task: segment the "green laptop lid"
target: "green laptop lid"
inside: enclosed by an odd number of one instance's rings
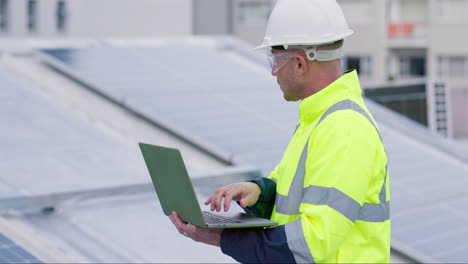
[[[152,145],[143,143],[139,143],[142,153],[162,208],[165,215],[170,215],[174,210],[178,213],[181,219],[185,221],[204,228],[206,225],[192,185],[179,150],[175,149]]]

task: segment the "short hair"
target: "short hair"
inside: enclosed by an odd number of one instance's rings
[[[336,41],[332,43],[323,45],[318,45],[316,46],[320,48],[319,49],[331,50],[340,48],[343,46],[344,40],[342,39],[337,41]],[[272,46],[271,49],[278,50],[285,50],[284,45],[274,45],[276,46]],[[302,46],[306,46],[308,45],[304,45]],[[313,46],[312,44],[311,46]]]
[[[334,50],[342,47],[344,42],[344,40],[342,39],[340,40],[339,40],[329,44],[323,45],[318,46],[318,49],[321,50]]]
[[[284,46],[282,45],[278,45],[276,46],[272,46],[271,49],[280,50],[285,50]]]

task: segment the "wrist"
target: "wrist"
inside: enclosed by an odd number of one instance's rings
[[[221,239],[222,233],[224,229],[213,229],[213,237],[211,243],[208,243],[214,246],[221,247]]]
[[[261,181],[254,180],[249,183],[251,183],[255,186],[251,188],[255,189],[254,190],[254,192],[253,192],[256,199],[255,198],[255,203],[257,203],[259,201],[262,194],[262,185]]]

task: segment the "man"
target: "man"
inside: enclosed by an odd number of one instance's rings
[[[341,73],[340,59],[343,39],[352,34],[338,5],[335,0],[279,0],[270,17],[264,42],[259,48],[269,48],[269,58],[272,70],[287,101],[301,101],[299,107],[299,124],[280,162],[268,178],[257,179],[252,182],[236,183],[217,189],[204,204],[211,204],[211,210],[229,210],[231,200],[235,200],[249,213],[268,218],[279,223],[277,227],[265,229],[204,229],[181,221],[175,212],[169,217],[179,232],[197,241],[221,247],[223,252],[240,262],[262,262],[301,263],[324,262],[358,263],[369,262],[376,263],[389,262],[390,248],[389,184],[386,153],[376,124],[364,103],[356,71]]]

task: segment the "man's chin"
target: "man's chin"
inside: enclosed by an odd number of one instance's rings
[[[293,98],[289,97],[285,94],[283,94],[283,98],[287,101],[292,102],[298,101],[300,99],[298,98]]]

